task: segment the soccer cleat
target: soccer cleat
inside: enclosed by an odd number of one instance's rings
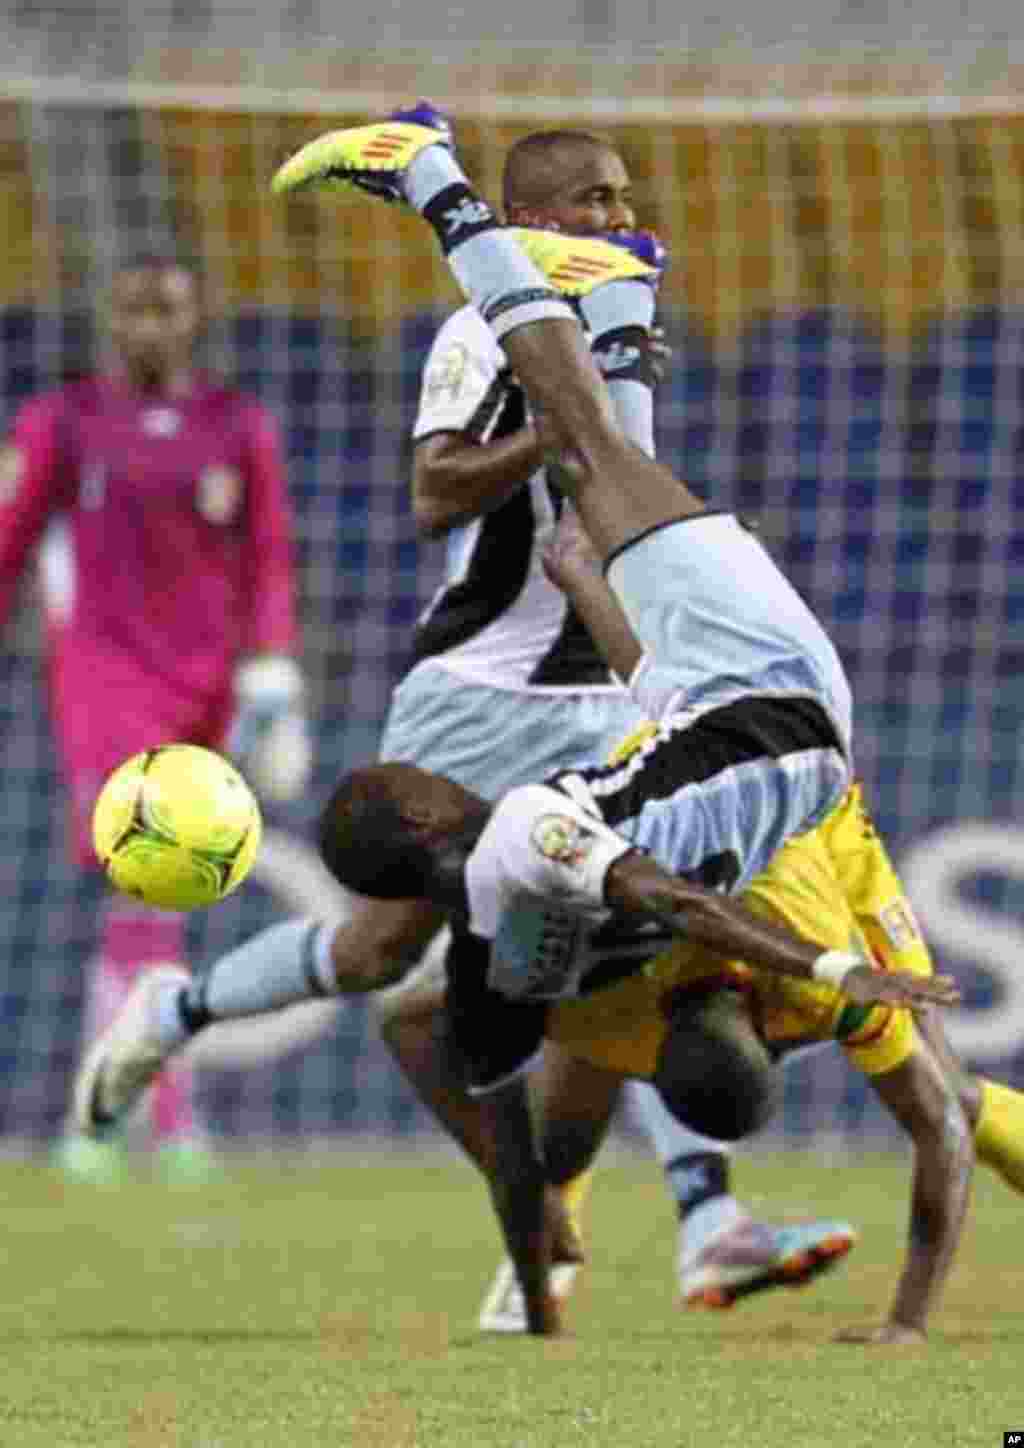
[[[633,249],[626,240],[636,233],[621,233],[618,240],[612,238],[572,236],[561,232],[530,228],[512,227],[507,230],[530,259],[558,291],[567,296],[582,297],[609,281],[639,279],[656,284],[660,275],[659,267],[646,259],[641,248]]]
[[[655,269],[659,281],[668,265],[669,259],[667,248],[654,232],[644,229],[622,230],[601,234],[600,238],[629,251],[635,259]]]
[[[158,1147],[155,1154],[155,1169],[160,1178],[172,1184],[185,1186],[202,1185],[218,1179],[221,1174],[221,1167],[216,1155],[202,1139],[194,1137],[181,1137],[165,1142]]]
[[[126,1159],[122,1142],[118,1138],[100,1141],[73,1131],[61,1139],[53,1153],[53,1164],[65,1179],[71,1183],[93,1185],[107,1185],[119,1183],[125,1175]]]
[[[403,176],[410,163],[426,147],[439,144],[453,150],[452,128],[446,117],[427,102],[421,101],[414,107],[394,112],[389,119],[364,126],[329,132],[306,144],[277,170],[271,182],[272,193],[279,194],[314,188],[323,189],[360,190],[392,202],[404,200]]]
[[[76,1129],[87,1136],[101,1138],[116,1128],[132,1110],[172,1052],[156,1036],[153,1023],[157,996],[169,988],[188,986],[190,979],[188,972],[176,966],[157,966],[140,976],[112,1023],[89,1048],[75,1080],[73,1099],[73,1121]]]
[[[480,1332],[499,1334],[525,1334],[527,1330],[525,1303],[512,1262],[507,1259],[500,1264],[491,1287],[480,1310],[478,1325]],[[569,1262],[552,1265],[549,1275],[549,1290],[560,1305],[564,1305],[571,1294],[582,1262]]]
[[[679,1260],[679,1280],[682,1299],[688,1307],[729,1308],[741,1297],[778,1286],[801,1286],[838,1263],[850,1250],[857,1238],[854,1229],[845,1222],[821,1221],[776,1228],[745,1217],[712,1237],[698,1252],[688,1257],[681,1249]]]

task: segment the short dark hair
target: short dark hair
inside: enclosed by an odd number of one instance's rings
[[[391,765],[370,766],[344,775],[321,816],[319,836],[320,855],[331,874],[341,885],[375,899],[425,898],[431,859],[403,810],[402,766]]]
[[[572,148],[590,148],[608,151],[615,148],[609,141],[591,132],[565,129],[531,133],[514,144],[506,154],[502,177],[503,205],[506,212],[513,206],[543,203],[555,187],[553,176],[557,160],[556,152]]]

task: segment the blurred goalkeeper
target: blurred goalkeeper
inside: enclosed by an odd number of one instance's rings
[[[276,424],[258,402],[193,369],[193,350],[201,320],[197,280],[191,269],[168,257],[145,254],[122,265],[112,279],[106,318],[113,357],[102,372],[32,399],[21,409],[0,452],[0,620],[8,615],[26,560],[40,541],[54,731],[69,787],[72,849],[83,866],[96,866],[89,830],[92,805],[107,774],[126,757],[160,742],[189,741],[232,753],[263,797],[287,799],[305,787],[310,761],[301,675],[295,659],[294,579],[288,492]],[[104,912],[86,1000],[86,1032],[94,1035],[118,1009],[138,972],[148,964],[184,960],[184,917],[113,897]],[[168,1175],[198,1175],[210,1161],[194,1130],[189,1076],[181,1065],[163,1076],[152,1099],[152,1135]],[[71,1177],[95,1180],[115,1174],[121,1165],[121,1146],[69,1135],[61,1145],[60,1162]]]

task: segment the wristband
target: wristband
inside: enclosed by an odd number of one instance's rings
[[[843,980],[849,972],[865,963],[861,957],[852,953],[838,950],[829,950],[817,957],[812,966],[811,975],[815,981],[830,985],[841,992]]]

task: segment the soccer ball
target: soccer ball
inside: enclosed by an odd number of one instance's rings
[[[116,769],[104,784],[93,813],[93,844],[113,887],[157,907],[184,911],[209,905],[230,894],[249,873],[261,841],[262,825],[258,803],[239,772],[220,754],[192,745],[172,744],[137,753]]]

